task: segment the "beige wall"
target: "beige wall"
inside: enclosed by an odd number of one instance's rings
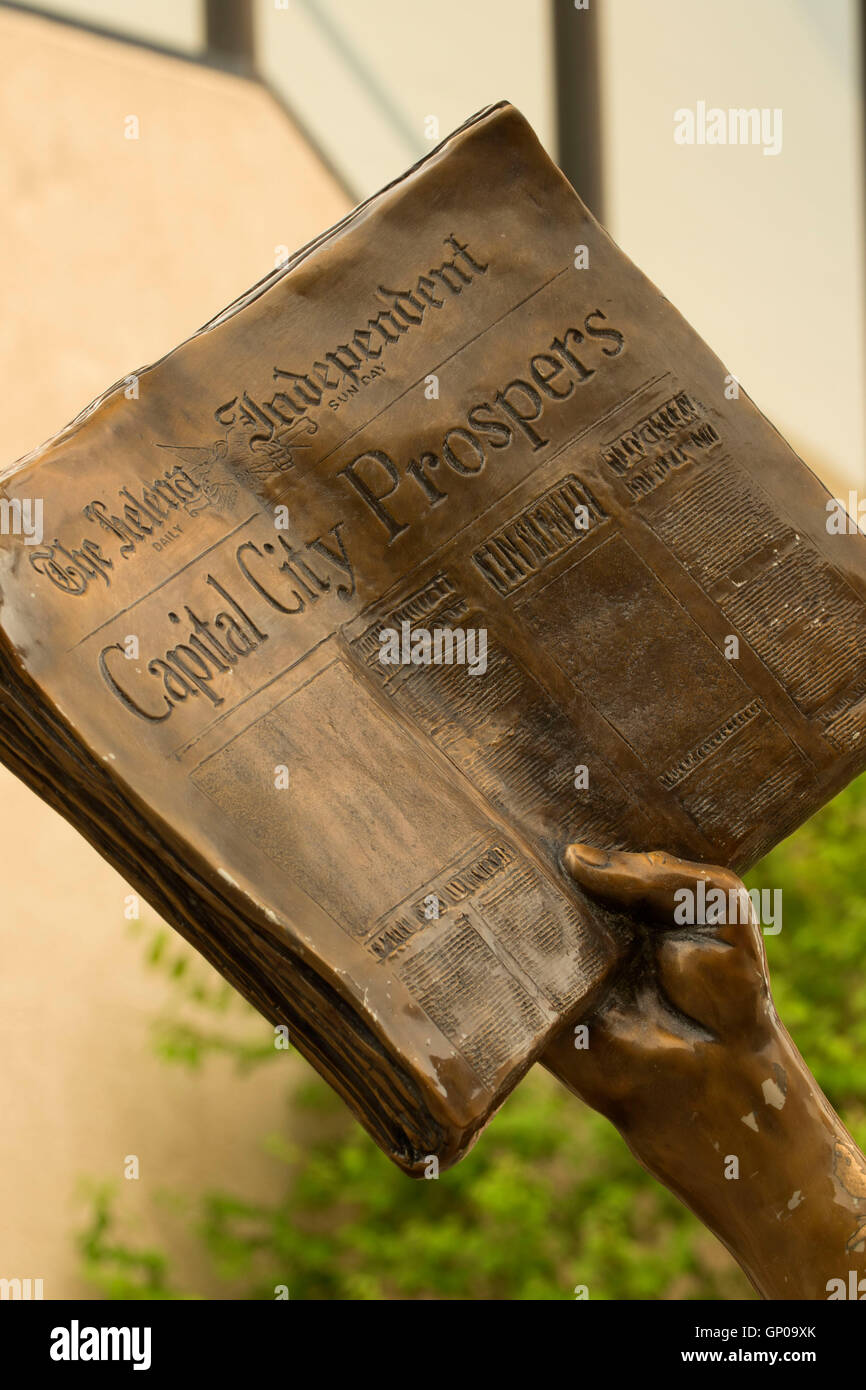
[[[38,0],[33,8],[83,24],[100,27],[139,40],[190,53],[200,52],[205,46],[205,0]]]

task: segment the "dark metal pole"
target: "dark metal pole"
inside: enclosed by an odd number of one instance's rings
[[[254,26],[251,0],[206,0],[205,19],[208,56],[220,62],[243,71],[251,70],[254,63]]]
[[[603,182],[602,178],[598,6],[602,0],[588,0],[588,8],[577,8],[573,0],[552,0],[555,84],[559,166],[596,218],[603,220]]]

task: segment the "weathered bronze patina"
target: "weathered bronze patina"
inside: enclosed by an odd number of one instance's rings
[[[598,1005],[632,940],[615,905],[583,891],[560,862],[569,841],[628,851],[662,844],[673,854],[743,870],[866,766],[866,541],[858,534],[828,534],[825,492],[687,324],[596,224],[515,109],[504,103],[477,116],[423,162],[295,256],[168,357],[107,392],[60,435],[3,476],[9,515],[41,498],[44,536],[2,536],[2,758],[66,817],[315,1064],[394,1160],[411,1173],[459,1159],[522,1074],[562,1030]]]
[[[631,958],[599,1006],[583,1023],[591,1045],[577,1049],[569,1030],[563,1030],[544,1055],[544,1064],[580,1097],[613,1120],[639,1161],[692,1209],[728,1247],[764,1298],[857,1300],[866,1295],[866,1159],[817,1084],[774,1008],[761,927],[738,879],[726,868],[682,861],[664,853],[632,854],[573,844],[564,853],[567,869],[590,894],[628,913],[634,929]],[[720,921],[677,925],[677,903],[698,887],[732,901],[744,897],[747,911],[727,911]]]

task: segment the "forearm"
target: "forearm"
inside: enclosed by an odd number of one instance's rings
[[[866,1288],[866,1162],[820,1089],[780,1023],[757,1050],[728,1053],[720,1066],[713,1043],[689,1044],[686,1050],[706,1054],[695,1080],[669,1056],[664,1074],[604,1107],[639,1160],[686,1204],[727,1245],[764,1298],[826,1299],[830,1280],[842,1280],[847,1292],[851,1270]],[[569,1052],[558,1046],[544,1060],[569,1085]],[[579,1055],[572,1050],[572,1068],[579,1066]]]

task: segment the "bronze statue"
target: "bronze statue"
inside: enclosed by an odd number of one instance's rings
[[[738,879],[725,868],[687,862],[662,853],[604,853],[584,845],[570,845],[565,853],[566,868],[588,893],[629,912],[636,929],[630,961],[588,1024],[588,1047],[577,1049],[570,1029],[563,1030],[541,1060],[578,1096],[613,1121],[640,1162],[673,1192],[724,1242],[764,1298],[819,1299],[848,1296],[852,1276],[858,1298],[866,1271],[866,1159],[822,1093],[774,1008],[761,928],[752,911],[708,925],[676,926],[674,894],[702,882],[730,897],[744,891]]]
[[[530,1065],[540,1058],[619,1123],[638,1154],[727,1240],[766,1292],[787,1289],[769,1248],[761,1256],[718,1192],[726,1152],[755,1163],[793,1115],[825,1125],[813,1154],[844,1199],[844,1240],[856,1254],[857,1155],[774,1018],[753,932],[633,938],[630,904],[660,912],[664,867],[650,861],[633,883],[617,854],[663,844],[671,855],[742,872],[866,766],[866,540],[827,528],[827,494],[697,335],[596,224],[515,109],[504,102],[477,115],[417,166],[311,243],[160,362],[117,384],[52,441],[3,473],[0,549],[0,757],[83,833],[332,1083],[383,1149],[411,1175],[459,1160]],[[819,1188],[792,1165],[789,1184],[751,1186],[756,1228],[776,1221],[778,1248],[818,1220]],[[740,1083],[698,1080],[723,1052],[725,1008],[749,1026]],[[649,1132],[641,1106],[657,1085],[671,1131]],[[613,857],[604,870],[561,856],[576,841]],[[685,1111],[698,1092],[721,1107],[701,1124]],[[591,1020],[588,1052],[572,1047],[574,1025]],[[728,870],[696,870],[704,889]]]

